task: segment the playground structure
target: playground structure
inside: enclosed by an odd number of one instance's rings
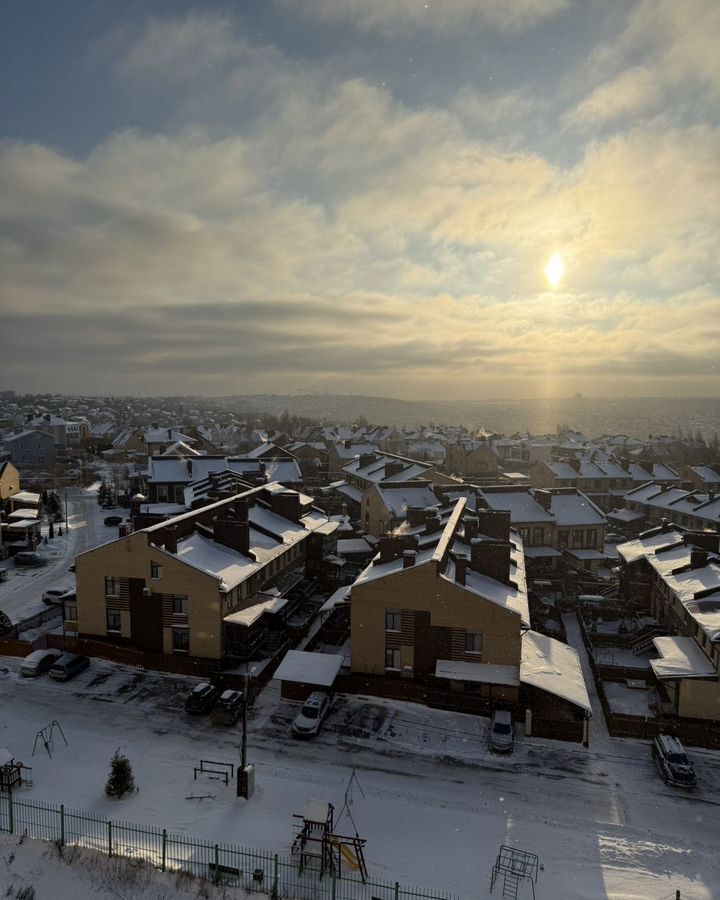
[[[201,759],[199,766],[193,767],[194,775],[194,780],[197,780],[198,774],[206,775],[211,780],[216,780],[221,781],[228,787],[230,780],[234,778],[235,764],[231,763]],[[203,799],[194,797],[191,799]]]
[[[308,800],[302,814],[294,814],[293,819],[294,837],[291,852],[293,856],[298,856],[300,872],[315,862],[319,862],[319,875],[321,879],[324,874],[339,876],[345,868],[359,873],[364,882],[367,877],[367,870],[364,858],[364,847],[366,840],[356,835],[352,837],[334,833],[334,807],[331,803],[315,800]]]
[[[68,746],[68,742],[60,725],[57,720],[53,720],[48,725],[44,726],[37,732],[34,743],[32,755],[34,757],[38,743],[41,742],[45,748],[51,760],[52,756],[51,750],[54,745],[54,735],[56,730],[59,732],[66,746]]]
[[[533,900],[535,896],[535,885],[538,875],[539,860],[537,855],[512,847],[501,845],[499,852],[492,870],[491,883],[491,894],[499,874],[503,876],[502,896],[517,900],[519,887],[521,880],[526,879],[530,882]]]
[[[4,748],[0,748],[0,792],[10,793],[13,788],[32,784],[31,775],[31,768],[23,765],[21,761],[15,760],[11,753]]]

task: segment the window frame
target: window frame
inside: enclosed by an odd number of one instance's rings
[[[171,633],[172,653],[175,655],[189,655],[190,651],[190,630],[188,627],[180,626],[173,626],[171,629]],[[187,646],[182,647],[176,646],[176,637],[181,634],[185,636]]]
[[[483,632],[479,629],[467,629],[465,632],[465,653],[481,657],[483,650]],[[471,644],[479,644],[479,649],[476,649],[475,646],[468,646]],[[468,640],[472,638],[474,640]]]
[[[398,608],[385,608],[385,631],[392,633],[400,633],[402,629],[401,610]],[[397,627],[390,627],[396,618],[397,622]]]
[[[386,671],[401,671],[402,663],[401,647],[390,647],[386,646],[385,651],[385,667]]]
[[[106,632],[109,634],[122,634],[122,622],[121,611],[118,609],[106,609]],[[113,619],[117,618],[117,627],[111,627],[111,615]]]

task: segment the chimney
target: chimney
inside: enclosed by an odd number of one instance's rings
[[[269,497],[270,506],[274,513],[296,523],[300,522],[300,495],[295,491],[282,491],[272,492]]]
[[[216,519],[213,526],[213,539],[216,543],[220,544],[246,556],[249,554],[249,523],[220,519]]]
[[[240,498],[235,501],[234,508],[235,517],[238,522],[244,523],[248,522],[249,505],[247,498]]]
[[[466,574],[469,562],[468,556],[463,555],[456,556],[455,565],[455,574],[456,580],[459,584],[464,586],[466,583]]]
[[[374,453],[366,453],[360,455],[359,460],[359,468],[363,468],[371,464],[376,461],[376,457]]]
[[[417,554],[415,550],[403,550],[403,568],[405,569],[411,567],[415,564]]]
[[[405,550],[410,550],[415,551],[417,546],[417,542],[414,536],[402,536],[386,535],[380,537],[379,545],[380,556],[376,563],[383,564],[402,558]]]
[[[424,512],[425,525],[424,534],[435,534],[441,530],[441,520],[435,508],[425,509]]]
[[[708,563],[708,554],[706,550],[693,547],[691,551],[690,567],[693,569],[704,568]]]
[[[408,506],[406,510],[406,516],[408,524],[411,528],[416,528],[424,525],[426,520],[425,511],[422,507],[412,506]]]
[[[468,515],[463,518],[464,530],[464,537],[465,543],[470,544],[472,540],[478,536],[479,526],[479,521],[477,517]]]
[[[171,429],[167,429],[167,436],[168,440],[172,440],[172,433]]]
[[[403,463],[396,460],[385,462],[384,471],[384,478],[389,478],[394,477],[402,472],[405,467]]]
[[[352,441],[349,439],[345,439],[343,442],[344,449],[350,449],[352,445]]]
[[[581,465],[581,461],[576,457],[570,457],[568,461],[570,466],[577,472],[580,472]]]
[[[186,473],[188,478],[192,478],[192,463],[191,459],[187,459],[186,462]]]
[[[474,513],[478,523],[479,533],[500,541],[508,541],[510,532],[510,523],[511,517],[509,511],[502,511],[479,509]]]
[[[664,517],[661,520],[661,532],[663,533],[667,533],[670,529],[670,524],[668,519]]]
[[[552,495],[551,491],[542,489],[534,489],[534,498],[547,512],[551,512],[552,499]]]
[[[170,526],[164,530],[164,547],[167,553],[177,554],[177,528],[174,526]]]
[[[471,560],[470,565],[473,571],[491,578],[504,584],[509,584],[510,576],[510,558],[511,546],[509,542],[497,540],[485,540],[476,537],[471,543]]]
[[[346,502],[342,502],[341,507],[341,514],[343,517],[347,517],[348,513],[348,509],[347,504]]]

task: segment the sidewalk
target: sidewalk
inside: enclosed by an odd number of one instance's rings
[[[577,651],[591,704],[592,712],[592,718],[590,724],[590,748],[597,749],[610,746],[610,738],[603,711],[596,688],[595,682],[577,618],[574,613],[567,613],[562,616],[566,631],[567,643]]]

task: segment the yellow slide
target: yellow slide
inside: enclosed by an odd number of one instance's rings
[[[352,869],[357,870],[359,869],[359,864],[357,858],[353,852],[347,845],[341,844],[340,847],[340,851],[348,864]]]

